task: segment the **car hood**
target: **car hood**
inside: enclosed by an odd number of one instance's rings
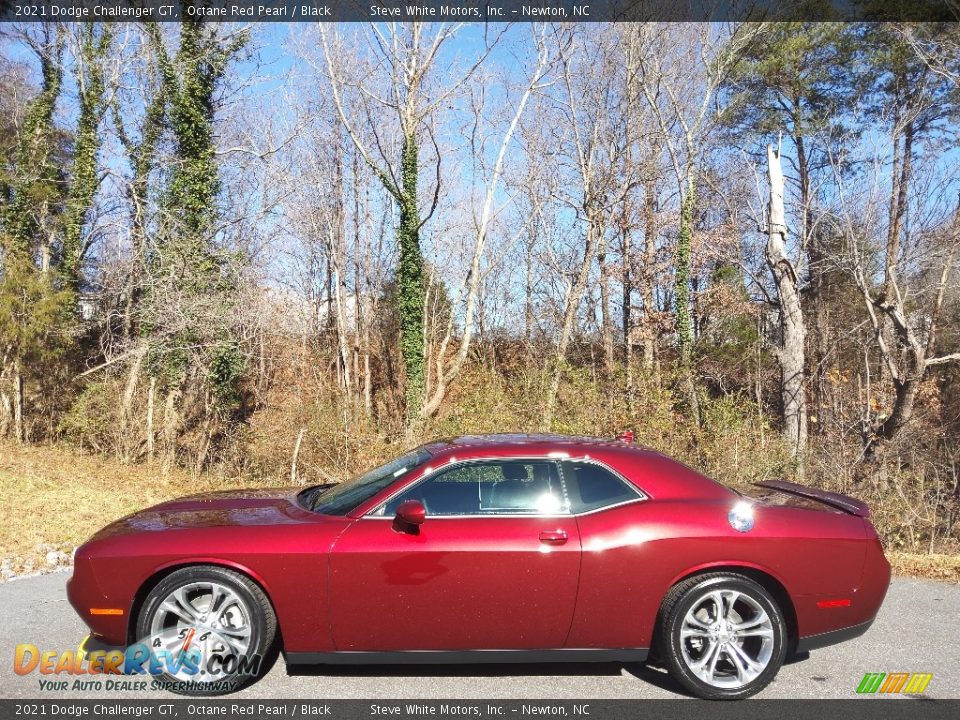
[[[296,498],[305,488],[284,488],[232,490],[205,493],[164,502],[119,519],[101,530],[91,540],[136,533],[232,526],[282,525],[314,521],[322,517],[301,507]]]

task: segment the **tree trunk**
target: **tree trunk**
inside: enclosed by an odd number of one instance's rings
[[[13,416],[14,436],[16,441],[19,445],[23,445],[26,441],[26,437],[24,419],[24,384],[21,369],[21,365],[19,360],[15,360],[13,367]]]
[[[604,368],[608,373],[612,372],[614,364],[614,349],[613,326],[610,307],[609,288],[609,269],[606,256],[607,244],[605,233],[600,231],[598,241],[598,256],[600,288],[601,322],[601,331],[603,350]]]
[[[693,422],[698,427],[701,422],[701,415],[692,366],[693,334],[693,321],[691,307],[691,250],[693,230],[693,212],[696,199],[696,187],[692,168],[688,168],[685,193],[681,201],[681,213],[675,262],[674,295],[675,319],[680,377],[680,389]]]
[[[685,191],[681,203],[681,211],[675,262],[674,293],[674,321],[677,338],[677,344],[680,366],[684,372],[689,371],[692,355],[693,331],[690,302],[691,247],[693,228],[693,212],[695,201],[695,185],[691,168],[687,175]]]
[[[147,400],[146,427],[146,444],[147,460],[148,464],[153,464],[154,460],[154,443],[155,439],[154,426],[154,412],[156,385],[156,377],[150,376]]]
[[[589,218],[584,253],[577,275],[568,295],[550,384],[548,388],[545,412],[542,424],[543,431],[549,432],[552,428],[557,396],[576,317],[589,276],[589,272],[595,253],[596,235],[598,223],[594,218]]]
[[[326,315],[323,319],[321,331],[326,341],[330,336],[334,327],[333,298],[333,264],[328,252],[324,269],[325,275],[324,286]]]
[[[351,169],[353,212],[353,284],[354,300],[353,335],[351,348],[354,384],[353,391],[356,396],[360,395],[362,391],[361,347],[366,319],[364,314],[365,310],[363,303],[362,260],[363,254],[361,248],[361,221],[362,213],[359,170],[359,155],[353,151]]]
[[[7,390],[7,384],[9,373],[12,368],[8,363],[5,356],[0,363],[0,439],[6,438],[10,432],[13,419],[13,405],[11,397]]]
[[[210,448],[212,444],[213,430],[213,417],[210,406],[208,401],[205,411],[205,416],[202,433],[203,439],[200,449],[198,451],[194,468],[194,476],[198,478],[206,463]]]
[[[344,294],[345,286],[343,282],[343,276],[338,262],[334,269],[336,324],[337,342],[340,370],[338,374],[343,389],[346,394],[348,401],[352,401],[353,394],[351,373],[350,342],[350,331],[347,321]]]
[[[621,225],[621,246],[623,273],[622,284],[622,322],[624,345],[624,359],[626,378],[626,389],[628,401],[632,402],[634,386],[633,377],[633,338],[631,334],[633,280],[631,264],[631,241],[629,225],[629,215],[627,201],[624,199],[624,212]]]
[[[936,344],[939,322],[948,282],[954,271],[954,264],[960,247],[955,239],[944,260],[934,304],[926,316],[927,336],[925,342],[916,334],[904,309],[902,294],[897,286],[895,264],[888,263],[891,294],[885,301],[877,301],[871,297],[868,283],[862,272],[858,274],[858,281],[875,334],[882,361],[881,367],[886,367],[895,391],[894,405],[889,416],[878,423],[871,423],[868,414],[863,433],[864,449],[854,477],[858,481],[865,477],[871,465],[876,466],[883,456],[883,450],[894,441],[911,420],[920,388],[929,367],[960,361],[960,352],[939,357],[929,357]],[[878,309],[883,312],[883,316],[891,325],[898,344],[893,346],[884,339],[881,318],[877,313]],[[960,210],[958,210],[958,225],[960,225]]]
[[[42,235],[40,242],[40,269],[41,273],[46,274],[50,271],[52,258],[51,242],[52,238],[48,234],[41,229]],[[46,218],[48,205],[45,201],[41,206],[43,210],[40,217]]]
[[[406,373],[405,400],[408,424],[418,419],[424,399],[425,384],[424,351],[424,283],[423,260],[419,239],[420,219],[418,205],[418,150],[416,137],[411,134],[404,138],[402,152],[402,189],[398,199],[400,215],[398,231],[399,263],[397,274],[397,288],[400,329],[400,350]]]
[[[113,36],[109,24],[85,23],[82,27],[83,38],[79,53],[76,58],[79,114],[76,131],[74,135],[72,175],[63,215],[62,250],[60,261],[62,275],[66,285],[75,292],[80,288],[82,263],[85,252],[83,232],[86,224],[87,215],[99,186],[97,158],[103,139],[99,126],[105,114],[105,71],[104,62]],[[98,24],[101,32],[100,37],[95,36]]]
[[[372,412],[372,390],[371,377],[370,354],[370,345],[369,328],[367,328],[365,336],[363,357],[364,363],[363,390],[364,402],[364,411],[369,418]]]
[[[168,473],[176,460],[177,440],[179,425],[179,413],[177,407],[182,391],[179,386],[168,391],[165,404],[163,423],[163,470],[164,474]]]
[[[333,225],[329,236],[328,253],[333,289],[333,306],[329,308],[330,312],[335,312],[335,329],[339,359],[338,368],[338,376],[348,402],[352,402],[353,396],[350,350],[350,339],[351,331],[346,315],[347,290],[346,267],[346,217],[344,198],[344,180],[342,160],[342,144],[338,133],[338,145],[334,161],[334,186],[331,190],[334,196],[335,211]]]
[[[798,279],[786,251],[786,229],[783,197],[784,185],[779,151],[768,145],[768,174],[770,185],[770,195],[766,257],[778,291],[781,338],[778,353],[781,371],[781,393],[783,428],[784,435],[798,464],[798,472],[802,475],[807,438],[807,421],[804,374],[805,364],[805,331],[798,287]]]
[[[147,106],[143,117],[141,141],[135,146],[128,146],[129,161],[133,169],[133,176],[126,193],[131,209],[131,222],[130,235],[132,248],[131,267],[125,285],[125,296],[122,328],[124,340],[130,341],[134,334],[135,316],[143,291],[142,282],[147,256],[147,212],[149,175],[154,165],[156,145],[160,131],[165,105],[163,92],[158,92]],[[123,125],[118,119],[117,126]]]
[[[131,411],[140,371],[145,351],[137,351],[129,371],[127,383],[121,400],[119,436],[117,446],[118,457],[125,462],[130,459],[130,444],[128,436],[128,430],[132,412]]]
[[[807,317],[812,318],[810,355],[807,359],[809,363],[809,379],[814,414],[809,420],[814,423],[817,433],[824,433],[829,423],[828,412],[829,404],[826,387],[826,377],[829,336],[827,308],[827,262],[824,230],[813,231],[813,216],[810,165],[806,140],[803,132],[806,125],[802,118],[803,112],[801,107],[795,102],[793,125],[799,177],[801,216],[801,246],[806,248],[807,266],[810,280],[807,298]]]
[[[299,456],[303,438],[306,430],[306,427],[301,427],[298,433],[295,443],[292,455],[291,463],[290,480],[291,484],[298,484],[299,480],[298,473],[298,466]]]
[[[8,436],[12,422],[12,403],[11,398],[4,388],[0,388],[0,438],[5,438]],[[0,375],[0,382],[4,379]]]
[[[654,268],[656,248],[656,185],[652,173],[645,183],[644,202],[644,275],[642,279],[641,295],[644,315],[643,342],[644,351],[643,362],[644,368],[649,372],[654,371],[656,356],[656,331],[654,325]]]
[[[903,149],[898,172],[895,165],[891,180],[891,201],[886,253],[884,299],[890,302],[894,301],[895,268],[900,259],[900,242],[907,210],[908,196],[912,170],[912,152],[914,133],[913,122],[908,122],[903,130]],[[899,140],[896,136],[893,141],[899,148]]]
[[[524,304],[524,335],[528,357],[532,357],[533,326],[534,322],[533,297],[533,247],[535,240],[535,234],[526,245],[525,252],[525,281]],[[530,231],[535,233],[535,230]]]
[[[825,432],[830,423],[830,408],[826,380],[830,338],[828,322],[827,274],[824,269],[826,258],[823,235],[824,230],[816,232],[809,238],[807,254],[810,280],[808,300],[808,317],[812,319],[809,368],[812,401],[815,418],[810,421],[815,423],[815,430],[819,435]]]
[[[423,305],[424,329],[424,344],[422,349],[424,364],[424,398],[432,398],[434,378],[433,371],[433,355],[431,341],[433,330],[432,323],[434,319],[431,314],[431,301],[435,299],[432,291],[434,286],[434,277],[431,271],[426,278]],[[442,397],[443,392],[436,394]],[[442,379],[438,378],[438,382],[442,382]]]

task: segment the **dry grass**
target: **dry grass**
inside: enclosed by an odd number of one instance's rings
[[[960,555],[934,554],[916,554],[897,552],[888,552],[887,556],[895,575],[909,576],[955,583],[960,583]]]
[[[176,470],[163,477],[158,467],[123,464],[113,459],[81,454],[60,448],[28,446],[23,448],[0,440],[0,559],[12,559],[12,569],[17,573],[47,570],[46,554],[52,549],[61,550],[70,555],[74,548],[107,523],[134,511],[171,498],[207,491],[249,485],[257,483],[205,474],[195,477],[187,472]]]
[[[159,469],[140,465],[126,465],[110,458],[82,454],[61,448],[26,446],[0,442],[0,559],[10,559],[16,574],[48,570],[45,555],[51,549],[60,549],[68,554],[100,527],[131,512],[168,499],[200,492],[261,484],[276,484],[208,474],[196,476],[178,469],[163,478]],[[889,552],[888,556],[895,574],[960,583],[960,555]]]

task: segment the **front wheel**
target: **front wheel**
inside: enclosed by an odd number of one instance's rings
[[[204,696],[221,695],[235,691],[259,678],[267,669],[276,634],[276,619],[272,606],[261,588],[244,575],[225,568],[210,566],[194,566],[175,571],[160,581],[149,593],[138,616],[136,632],[138,640],[149,648],[150,663],[162,672],[163,687],[178,694]]]
[[[776,602],[760,584],[740,574],[716,573],[691,578],[676,585],[668,594],[661,609],[659,635],[664,659],[672,676],[694,695],[706,699],[742,699],[759,692],[774,679],[785,658],[787,646],[786,627],[782,613]]]

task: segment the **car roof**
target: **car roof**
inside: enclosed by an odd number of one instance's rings
[[[448,439],[444,441],[447,446],[482,446],[489,449],[501,447],[556,445],[567,447],[572,446],[586,448],[618,446],[622,447],[629,445],[618,438],[606,438],[543,433],[498,433],[488,434],[464,435]],[[639,447],[631,443],[630,447]]]
[[[606,438],[540,433],[508,433],[499,434],[465,435],[441,440],[421,446],[439,460],[501,457],[505,459],[554,454],[574,459],[586,457],[602,461],[630,479],[648,495],[655,498],[714,500],[729,500],[733,491],[659,451],[617,438]]]

